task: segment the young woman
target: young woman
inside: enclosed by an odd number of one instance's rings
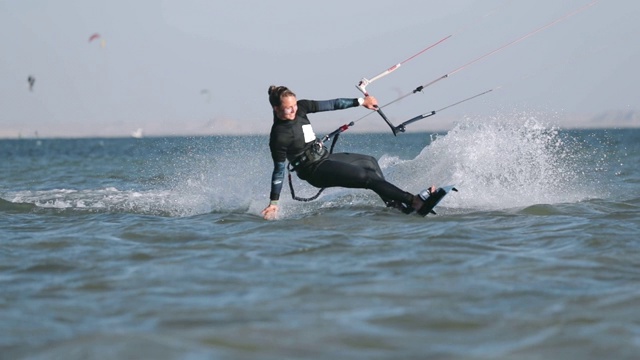
[[[330,153],[317,138],[306,114],[312,113],[337,110],[360,106],[373,110],[377,108],[377,100],[371,96],[350,99],[342,98],[321,101],[313,100],[297,100],[295,93],[283,86],[270,86],[268,91],[270,103],[273,109],[274,118],[269,143],[274,166],[271,185],[270,203],[262,212],[264,219],[273,219],[277,216],[279,196],[282,188],[287,160],[296,172],[299,178],[318,188],[331,187],[362,188],[372,190],[380,196],[387,206],[397,208],[408,214],[422,206],[423,202],[420,196],[409,193],[386,181],[377,160],[371,156],[352,153]],[[433,185],[428,191],[436,191]]]

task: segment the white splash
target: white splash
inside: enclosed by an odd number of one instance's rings
[[[576,202],[592,197],[596,188],[587,175],[590,170],[584,166],[590,162],[577,140],[561,135],[558,129],[546,126],[533,115],[522,113],[513,115],[487,118],[466,118],[445,135],[438,137],[413,160],[403,162],[386,169],[389,179],[405,186],[409,189],[421,189],[431,184],[440,185],[455,184],[460,191],[445,199],[446,206],[474,209],[500,209],[542,204]]]

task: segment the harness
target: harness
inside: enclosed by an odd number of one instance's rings
[[[295,157],[293,161],[289,162],[288,169],[290,172],[295,171],[300,168],[303,168],[308,166],[327,157],[329,153],[320,140],[316,139],[309,145],[306,148],[302,153]]]
[[[292,172],[311,165],[328,157],[333,151],[338,139],[340,133],[347,128],[343,126],[341,128],[326,136],[321,140],[316,139],[304,152],[296,157],[293,161],[288,163],[288,181],[291,194],[293,199],[298,201],[307,202],[312,201],[318,198],[325,188],[321,188],[314,196],[307,198],[296,197],[292,181]],[[332,143],[330,148],[328,151],[322,143],[332,137],[333,137]]]

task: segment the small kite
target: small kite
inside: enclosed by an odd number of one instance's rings
[[[34,77],[31,75],[29,75],[27,80],[29,85],[29,90],[32,91],[35,83],[35,77]]]
[[[200,93],[205,99],[208,104],[211,101],[212,97],[212,96],[211,92],[207,89],[202,89]]]
[[[106,42],[104,38],[103,39],[99,33],[94,33],[94,34],[90,36],[88,42],[90,43],[95,40],[100,39],[100,45],[103,49],[106,45]]]

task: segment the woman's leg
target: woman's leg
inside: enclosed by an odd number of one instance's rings
[[[330,154],[330,158],[334,160],[339,161],[361,167],[368,171],[372,172],[379,178],[383,180],[385,179],[382,171],[376,158],[372,156],[362,154],[350,153],[338,153],[334,154]]]
[[[318,187],[335,187],[358,188],[369,189],[377,193],[388,206],[395,206],[392,202],[394,201],[412,206],[414,199],[414,195],[402,190],[385,180],[381,170],[375,158],[367,155],[348,153],[332,154],[319,165],[307,180],[312,185]]]

